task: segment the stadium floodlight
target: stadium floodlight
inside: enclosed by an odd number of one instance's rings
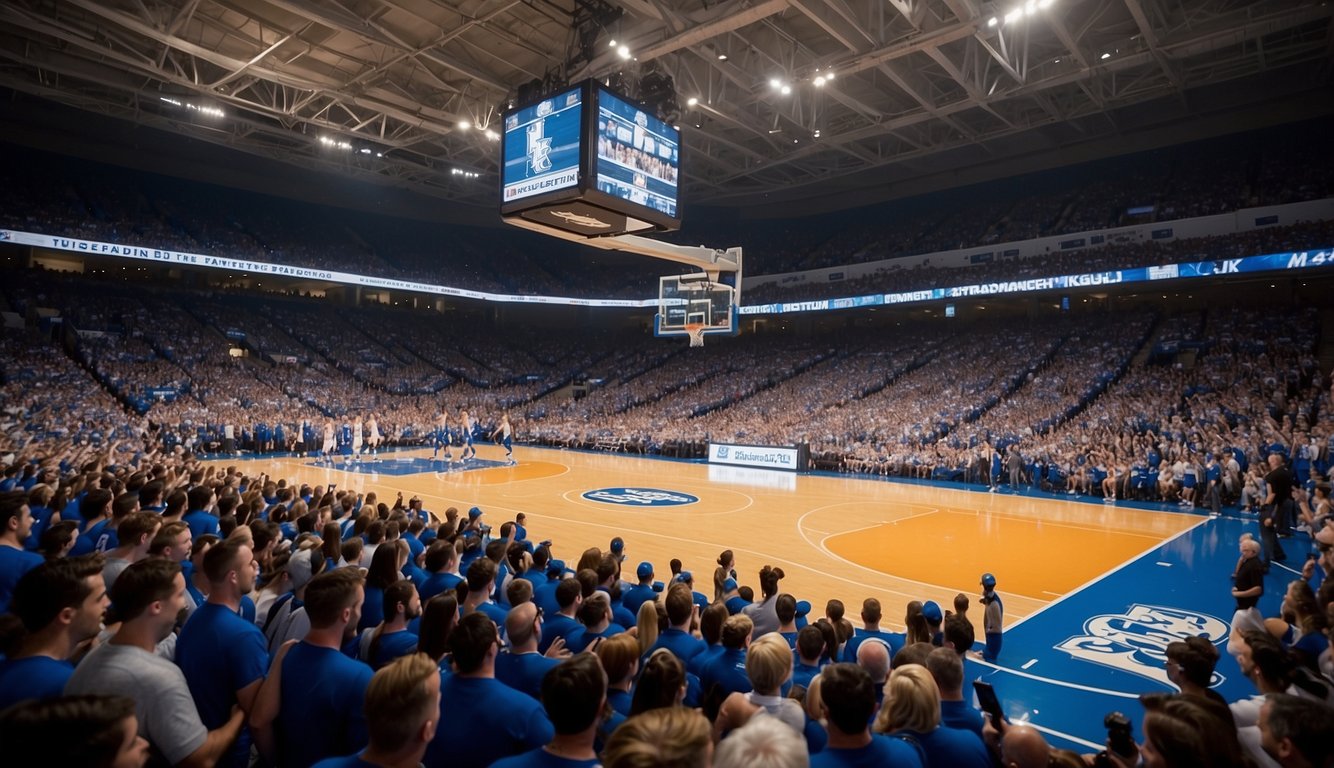
[[[782,85],[782,81],[775,77],[769,79],[769,84],[772,89],[776,90],[780,89]]]
[[[466,131],[470,130],[471,126],[470,121],[465,120],[458,122],[457,126],[458,130],[462,131]]]
[[[988,20],[987,27],[993,28],[997,26],[999,22],[998,18],[993,16]]]
[[[1023,14],[1022,8],[1016,8],[1005,14],[1004,21],[1007,25],[1015,22],[1022,18]]]
[[[783,95],[789,95],[791,92],[791,86],[785,83],[780,89],[780,93]]]
[[[826,78],[822,75],[818,75],[813,79],[813,84],[817,87],[823,87],[826,82]]]
[[[1106,60],[1110,58],[1111,57],[1111,53],[1107,52],[1105,52],[1101,54],[1100,59],[1102,60]]]
[[[698,97],[690,97],[687,101],[687,106],[692,107],[696,106],[699,102]]]
[[[631,58],[631,52],[627,45],[622,45],[618,47],[617,52],[620,58],[624,60],[627,60]]]

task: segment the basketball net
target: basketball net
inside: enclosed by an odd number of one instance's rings
[[[690,340],[689,347],[704,347],[704,331],[706,326],[703,324],[693,324],[686,324],[684,328]]]

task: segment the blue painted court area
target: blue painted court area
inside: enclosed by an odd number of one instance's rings
[[[1255,522],[1229,518],[1205,518],[1200,524],[1086,585],[1007,630],[998,665],[969,660],[968,678],[980,676],[994,686],[1010,719],[1026,719],[1048,731],[1054,742],[1082,752],[1104,741],[1103,716],[1110,711],[1120,711],[1129,716],[1139,737],[1143,711],[1136,698],[1140,693],[1175,691],[1164,675],[1166,644],[1191,635],[1207,635],[1220,650],[1214,689],[1229,701],[1254,694],[1254,689],[1225,649],[1235,604],[1230,594],[1231,576],[1238,560],[1238,539],[1244,531],[1257,532]],[[1266,578],[1266,592],[1258,607],[1267,616],[1277,616],[1287,584],[1299,575],[1276,564]],[[1299,536],[1285,541],[1290,566],[1300,567],[1311,540]],[[1060,556],[1078,558],[1081,553],[1071,552]]]
[[[418,457],[419,458],[387,458],[377,461],[358,461],[347,463],[337,460],[331,463],[316,461],[306,462],[307,466],[319,468],[331,468],[353,473],[401,476],[428,473],[458,473],[484,469],[512,466],[509,462],[475,458],[471,458],[456,462]]]

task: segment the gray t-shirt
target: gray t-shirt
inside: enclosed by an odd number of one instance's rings
[[[172,765],[178,764],[203,745],[209,733],[200,718],[183,674],[174,663],[134,646],[108,644],[93,650],[76,669],[65,687],[65,695],[95,694],[128,696],[135,700],[140,733]]]
[[[118,576],[131,564],[128,560],[116,558],[108,558],[104,564],[102,575],[104,580],[106,590],[109,592]]]

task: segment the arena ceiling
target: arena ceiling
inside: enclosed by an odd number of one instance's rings
[[[498,112],[529,82],[620,76],[633,87],[649,68],[672,76],[686,140],[686,200],[741,205],[829,195],[870,186],[891,175],[923,175],[1198,116],[1258,109],[1276,93],[1300,94],[1328,89],[1334,40],[1334,5],[1328,2],[1214,0],[491,0],[8,0],[0,5],[0,87],[205,140],[279,161],[402,186],[443,199],[495,205]]]

